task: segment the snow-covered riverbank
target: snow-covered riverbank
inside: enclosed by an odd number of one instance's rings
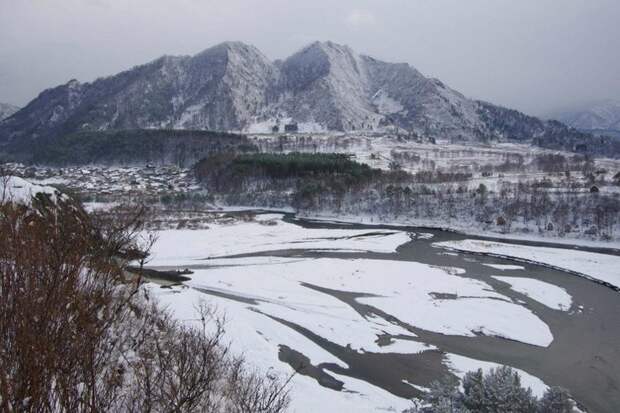
[[[524,241],[596,248],[615,249],[620,250],[620,240],[605,241],[582,237],[569,236],[565,237],[557,237],[552,234],[528,233],[508,233],[500,231],[500,228],[492,227],[484,230],[480,229],[479,223],[466,223],[424,219],[411,219],[406,217],[392,218],[383,218],[370,215],[355,215],[314,213],[310,214],[306,213],[302,214],[297,213],[297,217],[309,221],[339,224],[358,224],[370,226],[415,227],[434,229],[458,233],[473,236],[490,237],[512,241]]]
[[[343,230],[321,229],[306,229],[296,225],[283,222],[281,214],[265,214],[257,216],[255,220],[247,222],[213,223],[207,230],[165,230],[157,232],[158,240],[153,249],[153,257],[148,265],[155,266],[174,266],[200,264],[208,258],[290,249],[317,250],[324,250],[346,252],[366,252],[389,253],[395,252],[396,248],[410,240],[409,235],[402,231]]]
[[[466,239],[468,240],[441,242],[433,245],[451,250],[477,253],[510,258],[526,262],[538,263],[561,269],[582,275],[594,280],[606,283],[620,289],[620,256],[609,255],[568,249],[539,247]]]

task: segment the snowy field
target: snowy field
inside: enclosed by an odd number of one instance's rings
[[[152,283],[145,287],[178,318],[190,323],[197,319],[197,305],[204,300],[226,317],[226,337],[235,352],[244,354],[257,367],[284,377],[292,373],[292,367],[280,360],[281,345],[305,355],[314,367],[326,362],[348,369],[347,363],[340,359],[337,351],[328,351],[301,332],[310,332],[344,351],[354,351],[361,355],[368,353],[422,354],[434,348],[405,327],[454,336],[472,337],[482,334],[506,338],[541,347],[547,346],[554,340],[549,327],[523,304],[497,292],[487,283],[464,276],[465,271],[459,268],[430,266],[424,263],[386,259],[353,258],[360,250],[390,254],[412,238],[428,238],[430,234],[408,234],[401,231],[330,229],[306,229],[283,222],[278,214],[260,215],[257,221],[216,224],[205,230],[160,230],[149,266],[159,268],[192,268],[191,280],[181,286],[163,289]],[[365,381],[338,374],[324,367],[324,372],[345,384],[340,392],[319,385],[314,378],[298,374],[292,380],[292,412],[335,411],[400,411],[411,406],[411,402]],[[570,298],[563,297],[550,285],[546,286],[547,295],[538,296],[532,292],[533,287],[510,277],[512,288],[551,306],[570,306]],[[478,367],[488,369],[494,364],[447,353],[443,363],[458,376]],[[351,258],[269,257],[269,251],[289,250],[351,252]],[[540,395],[547,386],[536,378],[522,371],[523,382]],[[262,251],[261,256],[225,257]],[[395,317],[400,322],[389,322],[378,313]],[[424,387],[421,383],[407,382],[414,388]],[[387,335],[392,338],[386,342],[379,339]],[[366,313],[366,308],[373,308],[378,312]]]
[[[433,244],[436,246],[458,251],[481,253],[508,257],[527,262],[539,263],[566,270],[583,275],[592,279],[605,282],[614,286],[620,288],[620,257],[618,256],[581,251],[567,249],[526,246],[470,239],[459,241],[450,241]]]

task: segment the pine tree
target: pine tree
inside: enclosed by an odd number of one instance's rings
[[[482,369],[479,369],[474,372],[468,372],[463,379],[463,387],[464,391],[463,402],[468,409],[475,412],[483,412],[487,411],[485,405],[484,378]]]
[[[560,387],[551,387],[544,394],[539,403],[539,413],[572,413],[574,407],[574,403],[571,398],[567,390]]]
[[[486,410],[483,412],[494,413],[536,413],[536,399],[533,397],[530,389],[525,389],[521,386],[520,375],[508,366],[501,366],[491,370],[484,378],[483,384],[486,403]]]

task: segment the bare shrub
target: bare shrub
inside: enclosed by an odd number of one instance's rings
[[[140,277],[130,276],[124,271],[128,260],[143,260],[153,239],[147,238],[145,245],[139,245],[138,236],[144,222],[144,210],[110,220],[88,216],[78,204],[60,200],[57,205],[44,197],[34,201],[32,207],[4,202],[0,204],[0,350],[0,409],[4,411],[104,411],[171,412],[207,411],[282,412],[289,402],[285,384],[276,377],[269,379],[256,372],[250,372],[246,366],[231,355],[222,340],[222,321],[205,307],[200,308],[201,320],[198,326],[187,326],[174,321],[154,303],[140,286]]]

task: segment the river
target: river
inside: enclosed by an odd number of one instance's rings
[[[305,355],[296,349],[280,346],[280,359],[294,367],[305,363],[301,373],[315,378],[319,384],[337,390],[341,385],[330,373],[357,378],[382,388],[398,396],[409,398],[421,395],[420,391],[406,383],[426,387],[433,381],[451,375],[443,360],[444,354],[450,353],[481,360],[513,366],[541,379],[547,384],[565,387],[588,412],[614,413],[620,411],[620,294],[610,288],[571,273],[534,264],[519,263],[525,270],[503,272],[502,275],[535,279],[564,288],[573,298],[572,311],[556,311],[514,290],[508,284],[493,278],[499,272],[487,264],[515,264],[512,260],[476,254],[462,253],[447,254],[444,249],[433,246],[436,242],[478,238],[445,231],[429,229],[324,223],[298,219],[288,213],[283,220],[306,228],[393,229],[433,234],[432,239],[418,238],[400,246],[395,253],[352,253],[290,249],[240,255],[236,257],[264,256],[318,258],[364,258],[378,260],[414,261],[434,266],[457,267],[466,271],[458,276],[480,280],[492,286],[494,290],[515,301],[520,301],[549,327],[555,340],[546,348],[496,337],[481,335],[471,337],[440,334],[409,325],[369,305],[358,303],[356,292],[331,290],[309,283],[303,286],[332,296],[345,303],[364,316],[377,316],[399,325],[417,336],[415,340],[432,345],[439,349],[415,354],[363,353],[333,343],[300,326],[272,316],[278,322],[297,331],[347,364],[348,368],[331,364],[311,365]],[[620,255],[617,250],[581,249]],[[550,246],[542,243],[517,241],[532,246]],[[552,245],[561,248],[575,248],[567,245]],[[209,291],[201,291],[206,294],[214,294]]]

